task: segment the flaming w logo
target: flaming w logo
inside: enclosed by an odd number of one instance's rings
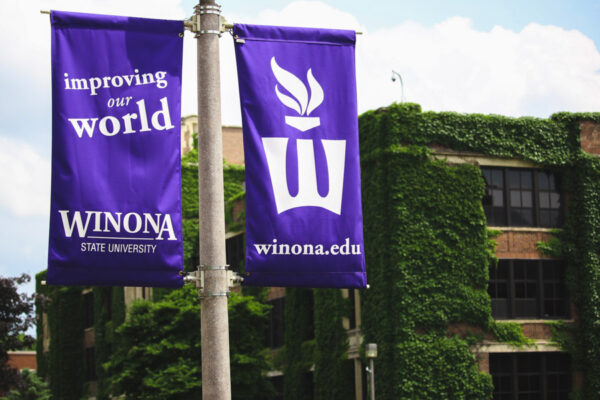
[[[291,196],[288,189],[287,176],[287,157],[288,137],[263,137],[262,140],[272,185],[274,198],[278,213],[299,207],[321,207],[339,215],[341,211],[344,175],[346,140],[320,139],[327,162],[327,173],[329,180],[329,188],[326,196],[321,196],[318,191],[317,182],[317,171],[314,150],[314,144],[312,139],[296,139],[298,164],[298,192],[296,196]],[[278,65],[274,57],[271,57],[271,67],[274,75],[278,82],[275,86],[275,91],[279,100],[286,106],[296,111],[300,116],[285,116],[285,123],[303,132],[320,125],[320,117],[310,117],[311,112],[323,102],[324,96],[323,89],[313,75],[310,68],[307,72],[307,79],[310,89],[310,99],[307,88],[300,79],[290,72],[285,70]],[[292,97],[280,91],[278,84],[282,86]]]
[[[275,77],[280,85],[290,93],[293,97],[291,97],[281,92],[277,84],[275,86],[275,92],[280,101],[286,106],[296,111],[301,116],[285,116],[285,123],[303,132],[316,127],[320,125],[320,117],[309,117],[312,111],[320,105],[324,99],[324,93],[322,88],[312,73],[312,69],[309,68],[307,72],[307,79],[310,89],[310,99],[307,88],[300,79],[290,72],[280,67],[277,63],[274,56],[271,59],[271,68]]]

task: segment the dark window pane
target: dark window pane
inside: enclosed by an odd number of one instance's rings
[[[521,187],[520,180],[520,175],[518,170],[509,170],[508,173],[508,180],[509,188],[512,189],[518,189]]]
[[[540,192],[539,197],[539,206],[542,208],[550,208],[550,194],[547,192]]]
[[[510,193],[510,206],[513,207],[521,207],[521,192],[516,190],[511,190]]]
[[[488,220],[488,224],[492,225],[505,226],[506,224],[506,217],[504,208],[494,208],[493,211],[492,216],[493,214],[493,218],[492,221]]]
[[[490,186],[492,183],[492,171],[488,169],[482,168],[481,170],[483,178],[485,182],[486,186]]]
[[[558,186],[557,183],[557,175],[555,174],[550,174],[548,175],[549,181],[549,189],[553,191],[556,191]]]
[[[502,280],[508,279],[509,275],[509,271],[510,263],[506,261],[500,260],[496,269],[496,275],[498,279],[504,279]]]
[[[538,272],[538,264],[536,261],[531,262],[531,261],[526,263],[526,275],[528,280],[537,280]]]
[[[504,203],[503,192],[502,190],[493,190],[492,193],[492,205],[495,207],[503,207]]]
[[[549,190],[548,174],[544,172],[538,172],[538,186],[540,190]]]
[[[533,209],[528,209],[521,208],[519,209],[511,209],[511,225],[516,226],[533,226]]]
[[[526,292],[527,290],[526,297],[529,298],[536,298],[537,294],[537,283],[528,283],[526,287],[527,287]]]
[[[521,188],[524,189],[531,189],[533,188],[532,179],[532,171],[521,171]]]
[[[547,298],[551,298],[555,296],[554,289],[555,288],[554,284],[545,284],[544,287],[544,296]]]
[[[567,354],[561,353],[549,353],[537,352],[535,353],[490,354],[490,370],[494,386],[493,399],[562,399],[567,400],[571,389],[570,372],[570,360]]]
[[[515,308],[515,317],[520,318],[537,318],[538,314],[537,309],[537,302],[534,300],[514,300]]]
[[[497,319],[507,319],[510,317],[509,312],[508,300],[504,299],[491,299],[492,316]]]
[[[555,209],[561,208],[560,207],[560,194],[556,193],[551,193],[550,196],[550,208]]]
[[[491,373],[496,374],[508,374],[512,373],[512,358],[510,354],[504,354],[501,353],[497,354],[490,354],[490,369]]]
[[[550,226],[551,220],[550,216],[548,211],[540,210],[539,213],[539,225],[542,227],[546,227]]]
[[[493,183],[495,187],[502,188],[504,187],[504,174],[502,170],[498,169],[493,169],[495,170],[492,170]]]
[[[560,211],[551,211],[550,214],[550,221],[549,226],[551,227],[555,227],[561,225],[561,220]]]
[[[533,207],[533,201],[532,192],[530,191],[523,191],[521,195],[522,207],[531,208]]]
[[[505,168],[487,168],[483,167],[482,174],[486,183],[486,191],[483,200],[484,209],[489,225],[496,226],[533,226],[554,227],[561,225],[561,201],[560,194],[557,189],[557,178],[555,174],[549,172],[521,169]],[[506,173],[507,187],[503,184],[504,172]],[[536,177],[534,182],[534,172]]]
[[[494,297],[501,298],[507,298],[508,296],[508,285],[505,283],[500,283],[496,285],[496,296]]]
[[[514,278],[517,279],[524,279],[526,275],[526,265],[521,262],[517,261],[514,261]]]

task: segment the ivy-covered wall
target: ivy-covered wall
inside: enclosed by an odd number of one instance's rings
[[[45,279],[45,271],[36,275],[36,291],[44,296],[48,300],[43,304],[39,302],[36,310],[38,317],[38,336],[37,359],[40,366],[38,370],[39,376],[49,381],[53,398],[69,400],[79,400],[84,394],[84,369],[83,336],[84,314],[83,299],[81,295],[82,287],[58,287],[42,286],[41,281]],[[47,312],[48,327],[51,338],[48,353],[44,353],[42,339],[43,335],[42,312]]]
[[[44,296],[36,300],[37,338],[36,350],[39,376],[50,382],[50,388],[54,398],[79,400],[83,396],[89,394],[89,387],[86,386],[85,377],[86,368],[84,354],[84,322],[85,314],[82,292],[83,288],[79,286],[68,287],[48,286],[41,285],[41,281],[45,280],[46,270],[36,275],[36,292]],[[95,336],[94,343],[96,359],[97,389],[97,399],[108,399],[107,378],[103,366],[110,356],[114,343],[114,331],[125,319],[124,291],[122,287],[98,287],[93,289],[94,296]],[[47,327],[50,339],[48,352],[44,352],[43,345],[44,330],[43,317],[44,312],[47,317]]]
[[[313,294],[311,289],[287,288],[285,300],[285,319],[283,356],[284,360],[284,400],[313,400],[313,393],[312,375],[310,369],[314,360],[314,335],[313,312]]]
[[[424,112],[415,104],[395,105],[366,113],[359,118],[367,269],[371,289],[363,292],[363,331],[366,342],[376,342],[380,346],[376,387],[379,399],[433,398],[456,399],[490,399],[492,387],[489,375],[479,373],[468,346],[476,335],[462,338],[448,334],[448,326],[454,322],[469,323],[475,330],[491,332],[500,340],[519,343],[525,340],[515,324],[497,324],[491,318],[489,298],[487,294],[488,266],[493,257],[493,247],[481,205],[484,183],[478,168],[470,165],[451,166],[430,156],[428,147],[435,146],[499,157],[523,159],[554,170],[563,175],[569,200],[567,222],[558,239],[540,246],[568,262],[568,286],[578,311],[580,323],[577,327],[557,328],[557,335],[574,356],[574,368],[584,370],[585,379],[580,398],[595,398],[600,388],[600,286],[598,256],[599,246],[600,160],[581,152],[579,138],[579,122],[585,120],[599,122],[600,114],[555,114],[550,119],[512,118],[498,116]],[[576,340],[571,339],[566,330],[575,332]]]
[[[372,288],[364,292],[362,330],[366,342],[378,343],[380,355],[377,360],[376,386],[378,398],[389,399],[433,398],[456,399],[490,399],[492,390],[490,376],[479,373],[466,341],[446,335],[448,324],[465,322],[483,329],[487,328],[491,312],[487,288],[490,245],[487,237],[485,217],[481,205],[484,185],[478,168],[470,165],[450,167],[442,160],[431,160],[427,149],[423,147],[394,145],[371,159],[366,155],[363,159],[365,245],[368,279]]]
[[[354,399],[354,370],[352,362],[348,360],[348,335],[343,326],[343,318],[348,317],[350,306],[347,298],[343,298],[340,289],[314,289],[314,332],[315,339],[314,358],[314,389],[315,399],[340,400]]]
[[[96,399],[101,400],[109,400],[109,387],[108,382],[110,377],[103,366],[110,360],[113,349],[117,347],[116,329],[125,321],[125,314],[124,291],[122,287],[97,287],[93,289],[94,297],[94,311],[95,321],[94,325],[97,386]]]

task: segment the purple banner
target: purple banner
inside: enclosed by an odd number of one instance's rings
[[[260,286],[361,288],[366,286],[360,183],[354,44],[356,34],[352,31],[243,25],[234,25],[234,31],[243,125],[246,172],[246,275],[244,285]]]
[[[99,285],[177,287],[182,286],[183,255],[182,236],[180,150],[181,84],[183,22],[53,11],[51,15],[52,33],[52,175],[50,229],[47,283],[61,285]]]

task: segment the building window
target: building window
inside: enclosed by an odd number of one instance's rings
[[[527,169],[481,167],[482,172],[486,185],[486,191],[482,202],[489,226],[521,226],[558,227],[562,222],[562,213],[561,198],[558,187],[558,176],[553,173],[539,170]]]
[[[268,302],[272,307],[270,311],[269,320],[269,329],[267,341],[267,347],[274,349],[281,347],[284,343],[285,321],[284,317],[285,313],[285,298],[281,297]]]
[[[493,400],[535,399],[544,400],[567,400],[571,387],[570,359],[568,355],[563,353],[508,353],[490,354],[490,372],[492,376],[494,388]]]
[[[84,299],[85,314],[84,323],[84,328],[90,328],[94,326],[94,295],[93,290],[83,295]]]
[[[491,298],[492,316],[497,319],[537,318],[541,319],[564,318],[569,318],[569,302],[565,285],[565,267],[562,262],[554,260],[499,260],[498,265],[490,267],[490,280],[488,288],[488,292]]]

